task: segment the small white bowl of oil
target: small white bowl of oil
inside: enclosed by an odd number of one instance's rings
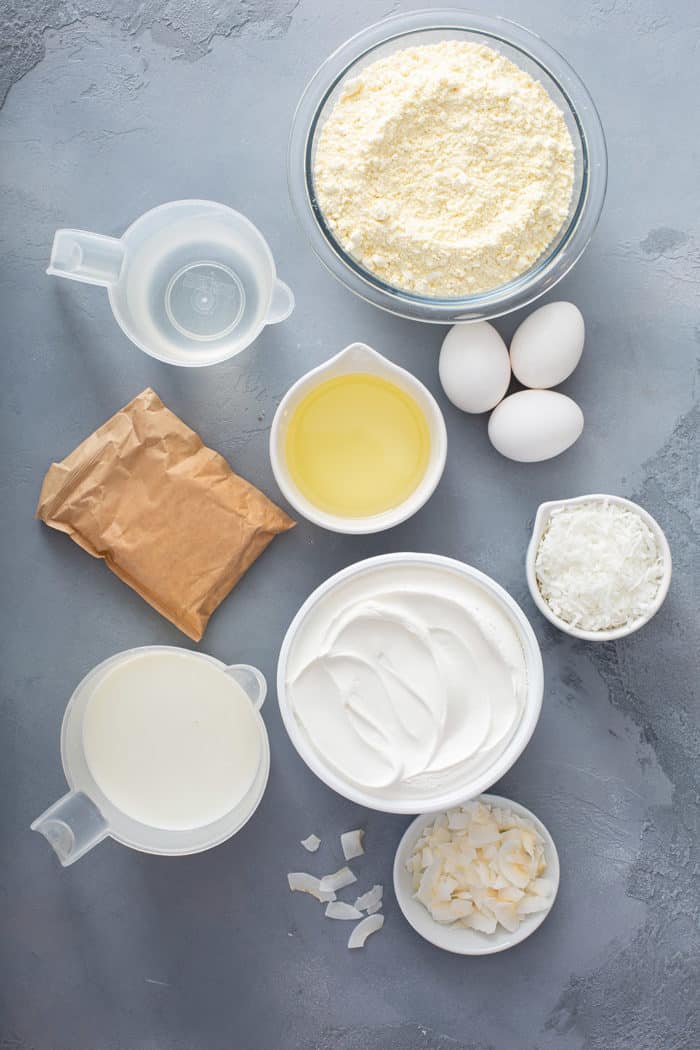
[[[302,376],[287,392],[274,415],[270,437],[270,454],[273,473],[284,496],[300,515],[323,528],[345,534],[366,534],[382,531],[403,522],[417,512],[432,495],[443,473],[447,452],[447,435],[444,419],[435,398],[418,379],[365,344],[354,342],[328,361]]]

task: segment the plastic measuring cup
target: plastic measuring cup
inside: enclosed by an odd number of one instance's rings
[[[228,666],[210,656],[175,647],[151,646],[121,652],[98,665],[79,684],[67,705],[61,729],[61,752],[63,767],[70,791],[50,807],[32,823],[31,828],[43,834],[53,848],[63,866],[70,865],[108,836],[139,851],[156,854],[179,855],[196,853],[218,845],[236,833],[252,816],[260,802],[267,783],[270,761],[269,742],[264,722],[259,712],[266,695],[266,681],[261,672],[250,665],[240,664]],[[232,801],[231,809],[211,822],[192,827],[161,827],[140,821],[122,809],[102,790],[90,767],[86,753],[84,734],[87,710],[100,682],[116,668],[135,657],[158,653],[183,654],[193,661],[204,661],[229,677],[240,688],[235,692],[250,702],[250,710],[239,708],[253,719],[257,753],[253,755],[252,776],[243,796]],[[129,740],[110,738],[109,747],[129,747]],[[154,749],[163,746],[162,739],[147,742]],[[234,705],[239,695],[234,695],[232,701]]]
[[[143,351],[161,361],[182,366],[205,366],[228,359],[249,346],[266,325],[284,321],[294,309],[294,297],[288,286],[277,278],[273,256],[261,232],[243,215],[220,203],[198,200],[168,202],[141,215],[119,239],[75,229],[59,229],[54,236],[48,274],[107,288],[113,316],[127,336]]]

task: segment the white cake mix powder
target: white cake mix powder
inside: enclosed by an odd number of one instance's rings
[[[569,213],[574,177],[574,147],[563,115],[541,84],[493,49],[474,43],[448,41],[398,51],[369,65],[346,84],[320,134],[314,165],[315,190],[323,215],[340,244],[369,271],[396,288],[434,297],[455,298],[493,289],[525,273],[554,241]]]

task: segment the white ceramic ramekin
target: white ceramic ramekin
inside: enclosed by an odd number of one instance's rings
[[[665,535],[658,523],[643,507],[625,498],[608,494],[591,494],[572,498],[542,503],[537,510],[533,530],[526,557],[526,574],[529,589],[533,600],[542,614],[561,631],[579,639],[590,641],[611,641],[627,637],[648,623],[661,607],[669,589],[672,572],[671,552]],[[616,504],[636,512],[650,528],[656,540],[664,568],[656,599],[647,614],[630,624],[610,630],[590,631],[577,628],[556,616],[540,592],[536,576],[535,565],[538,547],[552,512],[556,509],[581,503],[600,501]]]
[[[499,584],[483,573],[459,561],[438,555],[423,553],[392,553],[360,561],[335,574],[318,587],[303,604],[288,629],[281,647],[277,673],[277,695],[282,719],[292,744],[309,768],[328,786],[344,797],[367,808],[379,811],[408,814],[443,810],[479,795],[490,787],[508,771],[523,751],[532,736],[541,711],[544,684],[542,660],[537,640],[529,622],[515,601]],[[437,792],[431,797],[404,797],[396,799],[387,799],[373,796],[339,775],[330,765],[326,764],[307,738],[297,721],[287,697],[287,664],[297,636],[303,629],[305,620],[317,603],[331,591],[356,575],[376,572],[395,565],[424,565],[435,566],[460,574],[472,583],[480,584],[490,597],[497,602],[516,630],[524,652],[528,686],[525,707],[519,724],[513,736],[498,758],[488,770],[448,791]]]
[[[357,342],[350,345],[328,361],[302,376],[283,397],[273,419],[270,437],[270,457],[274,476],[284,496],[300,515],[327,530],[347,534],[367,534],[382,531],[403,522],[417,512],[433,493],[443,473],[447,452],[447,433],[442,413],[435,399],[425,386],[409,372],[390,361],[365,344]],[[412,397],[423,411],[430,431],[431,449],[428,465],[422,480],[406,500],[381,514],[356,518],[331,515],[318,508],[306,498],[293,481],[286,463],[285,442],[287,427],[293,411],[303,398],[318,384],[339,375],[366,372],[378,375],[397,385]]]

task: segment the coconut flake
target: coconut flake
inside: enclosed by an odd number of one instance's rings
[[[466,829],[469,825],[471,819],[468,813],[461,809],[455,809],[447,812],[448,822],[448,827],[452,830]]]
[[[470,827],[468,834],[468,841],[471,846],[476,848],[499,842],[500,834],[497,824],[489,822],[476,824]]]
[[[364,849],[362,845],[362,840],[364,833],[362,829],[358,829],[343,833],[340,837],[343,853],[346,860],[351,860],[364,854]]]
[[[310,834],[305,840],[301,840],[301,845],[309,852],[316,852],[320,846],[321,842],[320,838],[314,834]]]
[[[358,910],[365,911],[370,914],[370,909],[377,911],[382,906],[383,890],[383,886],[379,884],[375,884],[370,890],[359,896],[356,900],[354,905]]]
[[[384,923],[384,915],[377,913],[365,917],[352,930],[348,943],[348,949],[363,948],[368,937],[382,928]]]
[[[495,917],[488,917],[476,909],[467,917],[461,920],[462,924],[467,927],[486,934],[491,934],[495,932],[498,923]]]
[[[414,897],[424,905],[436,922],[459,924],[486,934],[492,934],[499,925],[511,932],[515,931],[524,917],[548,909],[554,892],[554,883],[545,876],[546,864],[543,839],[529,820],[514,815],[511,811],[471,801],[438,817],[420,834],[405,865],[411,876]],[[363,899],[358,897],[357,908],[364,905]]]
[[[533,914],[547,909],[551,901],[547,898],[532,894],[522,898],[515,906],[519,915]]]
[[[355,920],[362,919],[363,916],[361,911],[348,903],[340,901],[333,901],[328,904],[325,910],[326,917],[338,920]]]
[[[288,873],[287,877],[290,890],[294,892],[301,892],[309,894],[322,902],[330,902],[335,900],[336,896],[335,891],[321,888],[321,880],[307,873],[301,872]]]
[[[322,877],[320,881],[320,888],[321,892],[336,891],[341,889],[356,882],[358,880],[349,867],[345,866],[334,873]]]

